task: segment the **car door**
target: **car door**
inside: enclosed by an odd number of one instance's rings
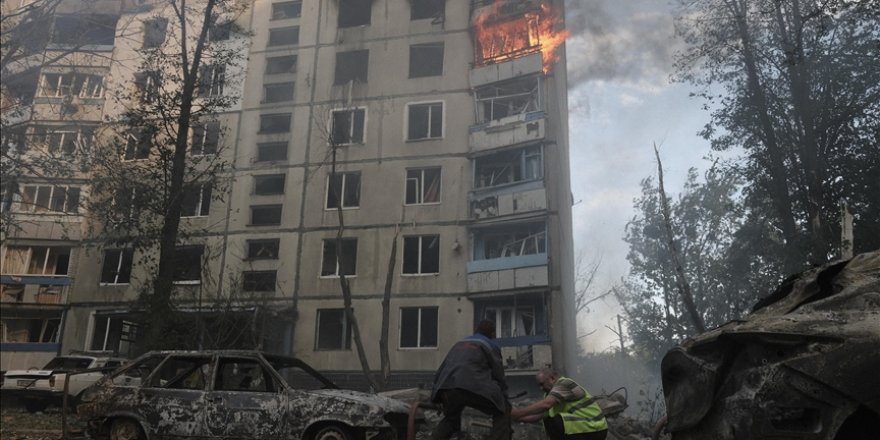
[[[206,421],[210,435],[226,438],[243,439],[275,439],[282,438],[285,428],[285,413],[287,405],[287,398],[282,387],[259,357],[233,356],[220,356],[217,362],[212,389],[207,393],[205,413]]]
[[[149,382],[140,389],[140,404],[144,414],[149,414],[146,420],[150,425],[155,437],[172,439],[205,437],[208,433],[204,422],[206,389],[212,375],[211,366],[211,355],[170,355],[149,378]]]

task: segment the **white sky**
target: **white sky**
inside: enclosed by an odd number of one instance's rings
[[[689,96],[691,85],[671,83],[672,55],[679,44],[675,39],[670,5],[663,0],[567,0],[566,26],[573,34],[566,43],[569,83],[569,122],[572,178],[575,254],[581,253],[586,262],[602,260],[594,291],[600,293],[627,274],[629,267],[626,257],[628,247],[623,240],[625,224],[634,216],[633,199],[640,195],[640,180],[657,172],[652,144],[659,144],[667,191],[671,196],[682,187],[689,166],[705,169],[703,157],[710,153],[709,142],[696,135],[710,115],[701,109],[702,102]],[[592,303],[590,312],[579,315],[579,335],[597,332],[581,338],[582,346],[591,351],[602,351],[618,344],[616,336],[604,326],[616,327],[617,303],[609,297],[607,301]]]

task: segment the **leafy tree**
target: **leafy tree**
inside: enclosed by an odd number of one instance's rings
[[[750,233],[778,235],[779,254],[785,273],[795,272],[807,262],[820,263],[833,256],[840,229],[837,216],[841,202],[849,204],[855,218],[856,251],[880,247],[880,204],[871,195],[880,190],[880,168],[877,155],[880,130],[880,23],[877,3],[869,0],[702,0],[683,2],[676,28],[689,47],[678,57],[679,79],[696,85],[713,113],[703,133],[716,150],[744,149],[746,161],[737,168],[745,180],[744,201],[753,221],[738,233],[739,242],[760,243],[758,236],[746,237]]]

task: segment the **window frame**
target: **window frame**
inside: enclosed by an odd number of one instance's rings
[[[442,76],[443,74],[445,59],[445,44],[442,40],[438,42],[434,42],[411,44],[409,52],[409,63],[408,78],[422,78],[438,76]],[[413,71],[428,65],[423,61],[427,60],[436,61],[438,58],[436,53],[416,54],[420,50],[430,52],[430,49],[436,48],[439,45],[439,71],[433,70],[423,72]]]
[[[213,189],[211,184],[198,184],[184,189],[182,196],[183,198],[181,202],[181,218],[192,218],[207,217],[210,212],[210,205]],[[184,212],[185,208],[189,207],[184,205],[188,201],[187,197],[192,195],[188,192],[192,190],[194,191],[198,187],[198,195],[196,198],[195,206],[193,206],[194,213],[191,216]]]
[[[350,351],[352,339],[351,328],[345,308],[320,308],[316,310],[316,318],[314,351]],[[341,320],[342,328],[340,332],[342,340],[340,341],[340,346],[329,348],[321,346],[322,312],[327,313],[332,312],[337,313],[341,313]]]
[[[271,3],[270,16],[270,21],[283,20],[292,19],[301,17],[302,1],[281,1]],[[289,6],[298,6],[296,9],[295,15],[289,16],[285,13],[286,14],[279,14],[287,11],[282,10],[282,6],[286,7]]]
[[[247,270],[242,272],[242,291],[254,293],[261,292],[276,292],[278,287],[277,276],[277,270]],[[262,287],[268,284],[267,279],[261,280],[256,280],[254,279],[248,280],[248,275],[253,276],[271,275],[271,288],[258,289],[257,287]]]
[[[436,350],[439,346],[440,323],[439,322],[439,306],[408,306],[399,308],[399,331],[398,348],[401,350]],[[414,330],[404,328],[404,310],[410,310],[414,309],[418,311],[415,331],[416,335],[416,346],[403,346],[404,332],[409,333]],[[435,323],[436,326],[434,336],[435,338],[434,345],[423,345],[423,337],[422,333],[424,329],[422,324],[423,314],[427,310],[433,310]]]
[[[289,142],[285,141],[283,142],[269,142],[257,143],[257,154],[254,158],[254,163],[271,162],[280,162],[288,160],[288,156]],[[276,159],[272,159],[260,158],[271,148],[278,147],[283,146],[283,158]]]
[[[340,193],[336,203],[341,205],[343,210],[360,209],[362,182],[361,171],[338,171],[334,174],[341,179],[340,186]],[[325,211],[336,210],[338,206],[331,206],[331,196],[335,197],[332,191],[334,173],[328,173],[325,187],[324,208]],[[348,183],[349,176],[357,176],[357,205],[346,205]]]
[[[291,26],[283,26],[269,29],[269,33],[267,38],[266,47],[295,46],[299,45],[300,41],[299,37],[300,29],[300,25],[295,25]],[[284,39],[285,33],[295,33],[294,37],[286,40]]]
[[[337,244],[335,238],[322,239],[322,250],[321,265],[319,278],[339,278],[342,267],[339,262]],[[344,273],[346,278],[353,278],[357,277],[358,241],[357,237],[342,237],[343,252],[347,251],[344,246],[353,244],[354,248],[354,258],[348,263],[353,266],[350,273]],[[329,265],[326,260],[328,257],[328,244],[334,251],[332,264],[333,263],[334,269],[333,273],[325,273],[325,267]],[[346,263],[345,258],[342,263]]]
[[[259,121],[258,134],[269,134],[290,133],[292,128],[292,113],[289,112],[285,113],[275,113],[259,114]],[[276,122],[281,122],[283,117],[285,121],[284,128],[273,129],[269,130],[270,126],[276,124],[269,124],[269,119],[276,118]]]
[[[175,248],[175,256],[174,260],[175,270],[172,276],[173,284],[178,285],[197,285],[201,284],[204,270],[205,245],[180,245]],[[183,266],[188,263],[192,265],[195,258],[184,258],[186,255],[181,254],[194,250],[193,254],[198,254],[198,279],[188,278],[178,279],[178,275],[185,269],[192,269],[190,266]],[[195,257],[195,255],[190,255],[190,257]]]
[[[131,275],[134,262],[133,258],[134,252],[134,248],[113,248],[104,250],[99,284],[100,286],[127,285],[131,283]],[[111,273],[113,274],[113,281],[105,281],[105,272],[108,262],[113,263],[115,259],[116,271]],[[120,281],[120,274],[126,274],[125,281]],[[111,260],[109,253],[116,252],[117,254]],[[126,264],[128,269],[125,270]]]
[[[472,162],[472,180],[474,190],[480,190],[515,185],[528,182],[544,180],[544,146],[540,144],[530,144],[519,147],[504,149],[475,157]],[[504,174],[493,175],[491,171],[494,168],[507,168],[511,170]],[[494,177],[501,177],[509,175],[508,180],[498,183],[487,179]],[[515,168],[507,167],[502,165],[512,163],[513,157],[517,158]],[[520,174],[519,179],[515,181],[517,172]],[[531,174],[537,172],[536,176]]]
[[[277,226],[283,223],[283,204],[278,203],[276,204],[257,204],[249,206],[250,212],[250,216],[248,226]],[[262,209],[266,210],[273,209],[278,209],[278,219],[277,223],[256,223],[254,220],[255,209],[259,210]]]
[[[82,197],[82,187],[74,185],[55,185],[48,183],[23,183],[17,196],[16,210],[13,212],[24,214],[39,214],[78,215]],[[64,197],[60,200],[61,205],[60,210],[56,209],[60,197]],[[59,189],[62,192],[60,196],[58,194]],[[47,190],[48,195],[44,195]],[[28,195],[31,191],[33,195]],[[45,202],[45,206],[40,205]]]
[[[405,183],[405,189],[404,206],[435,205],[442,204],[442,167],[436,166],[432,167],[409,168],[406,170]],[[437,190],[436,201],[425,202],[426,194],[429,190],[426,186],[426,180],[425,171],[437,170],[437,176],[436,180],[437,184]],[[417,187],[416,202],[410,203],[410,180],[414,180]],[[410,177],[411,172],[420,172],[419,176],[415,177]]]
[[[333,109],[330,110],[330,117],[328,123],[329,142],[332,146],[343,147],[358,145],[364,145],[366,142],[367,134],[368,116],[367,107],[362,106],[358,107]],[[337,115],[343,115],[348,113],[348,129],[343,142],[336,143],[336,127]],[[361,122],[359,129],[360,135],[360,139],[356,139],[354,135],[358,133],[358,126],[357,128],[358,118]],[[362,115],[359,119],[358,115]]]
[[[295,101],[295,81],[284,81],[286,82],[268,83],[263,83],[263,99],[260,103],[269,104]],[[289,93],[287,93],[286,87],[289,87]],[[269,89],[274,89],[274,92]]]
[[[446,0],[413,0],[409,2],[411,7],[410,16],[411,21],[426,19],[433,19],[433,20],[445,18],[445,12]],[[439,13],[429,14],[423,11],[419,16],[416,16],[417,9],[415,4],[429,4],[435,7],[427,10],[431,11],[439,9]],[[439,8],[438,9],[436,3],[440,5]]]
[[[361,83],[367,83],[369,78],[369,49],[361,49],[359,50],[341,51],[336,53],[333,85],[345,85],[350,82]]]
[[[274,75],[295,74],[297,70],[298,59],[297,55],[280,55],[282,56],[266,57],[266,64],[264,72],[265,75]],[[286,63],[290,63],[290,67],[287,71],[283,69],[279,70],[278,67],[283,67]],[[270,68],[274,59],[277,64],[274,68]]]
[[[252,239],[246,240],[246,261],[267,260],[278,260],[280,256],[280,238],[276,238],[272,239]],[[263,255],[263,252],[259,251],[261,249],[268,249],[267,255]]]
[[[103,82],[104,76],[96,73],[70,72],[61,73],[59,72],[46,72],[41,75],[40,85],[37,96],[53,98],[62,98],[68,96],[86,99],[99,99],[103,98],[104,91]],[[54,82],[54,87],[49,85]],[[92,93],[88,92],[93,89]]]
[[[143,28],[142,49],[156,49],[161,47],[167,39],[168,26],[169,22],[167,18],[161,17],[152,17],[142,21]]]
[[[445,112],[446,108],[444,99],[443,100],[427,101],[411,102],[406,104],[404,131],[404,138],[405,142],[416,142],[436,140],[440,140],[445,138],[446,119]],[[427,116],[425,137],[411,137],[412,130],[411,125],[414,119],[412,113],[414,108],[420,108],[427,107]],[[434,116],[433,108],[439,104],[440,106],[440,132],[437,136],[432,136],[432,124]]]
[[[370,26],[372,19],[372,0],[349,0],[349,3],[356,3],[361,8],[366,8],[368,13],[364,14],[362,10],[344,11],[342,6],[347,2],[341,1],[337,3],[337,25],[338,29],[345,29],[363,26]],[[365,22],[363,19],[364,15],[366,18]],[[356,6],[349,6],[353,8]]]
[[[200,122],[192,125],[191,132],[190,151],[193,156],[206,156],[215,155],[219,149],[219,146],[222,128],[221,124],[219,120],[211,120],[204,122]]]
[[[420,234],[418,235],[412,235],[404,236],[402,256],[401,273],[402,276],[437,276],[441,271],[440,239],[440,234]],[[437,272],[427,272],[424,267],[425,239],[434,239],[435,237],[437,241],[436,250],[437,254],[436,258],[437,262]],[[418,239],[418,253],[417,272],[405,272],[407,265],[407,256],[406,252],[408,239]]]
[[[224,92],[226,80],[226,66],[222,64],[207,64],[200,67],[199,82],[199,86],[198,95],[204,97],[219,97],[224,96]]]
[[[253,175],[254,188],[253,193],[255,195],[283,195],[285,192],[286,178],[286,174],[282,173],[275,173],[273,174],[257,174]],[[280,178],[280,189],[277,190],[261,191],[261,183],[264,184],[268,181]]]

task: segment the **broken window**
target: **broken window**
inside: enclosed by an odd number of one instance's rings
[[[221,64],[208,64],[200,67],[199,80],[199,95],[202,96],[211,97],[222,96],[225,85],[225,66]]]
[[[59,333],[61,318],[10,318],[4,317],[0,322],[2,337],[2,342],[19,343],[58,343],[59,339]]]
[[[440,256],[439,235],[421,235],[417,236],[410,236],[404,237],[403,260],[403,274],[432,274],[439,273],[439,262]]]
[[[369,25],[371,21],[372,0],[338,0],[338,27],[341,28]]]
[[[436,19],[442,19],[445,14],[445,4],[446,0],[411,0],[411,20],[425,19],[429,18]]]
[[[263,103],[273,103],[291,101],[294,99],[294,90],[295,82],[284,82],[280,83],[264,84],[264,94]]]
[[[295,73],[297,64],[297,55],[286,55],[288,56],[267,57],[267,61],[265,73],[268,74],[274,74]]]
[[[441,138],[443,134],[443,102],[435,102],[433,103],[408,104],[408,119],[407,140],[415,140]]]
[[[97,74],[75,73],[44,73],[42,76],[40,96],[47,97],[67,97],[94,98],[101,98],[103,95],[103,76]]]
[[[107,249],[104,251],[103,260],[100,283],[103,284],[129,284],[133,262],[133,249],[127,248],[125,249]]]
[[[356,51],[338,52],[336,55],[336,60],[334,80],[334,85],[341,85],[349,83],[350,81],[366,83],[368,78],[368,72],[369,50],[354,50]]]
[[[220,391],[261,392],[273,392],[277,389],[277,385],[269,372],[264,368],[260,362],[255,359],[229,358],[221,358],[218,363],[214,390]]]
[[[17,185],[9,181],[5,181],[0,183],[0,212],[7,212],[11,210],[13,201],[15,197],[17,190]]]
[[[193,185],[183,189],[181,205],[181,217],[196,217],[207,216],[209,212],[212,189],[210,184],[205,184],[201,185]]]
[[[79,187],[71,186],[41,185],[24,185],[21,189],[18,212],[27,213],[39,213],[48,212],[74,214],[78,213],[81,191]]]
[[[299,26],[289,26],[285,27],[273,28],[269,30],[269,37],[267,45],[269,46],[294,45],[299,44]]]
[[[400,348],[433,348],[438,346],[438,307],[404,307],[400,309]]]
[[[57,44],[71,46],[94,45],[114,45],[116,24],[118,20],[118,16],[106,15],[91,15],[78,14],[74,15],[56,15],[51,42]]]
[[[242,289],[246,292],[270,292],[275,291],[277,273],[274,271],[244,271],[242,274]]]
[[[268,114],[260,116],[260,120],[259,133],[281,133],[290,131],[291,123],[291,113],[284,113],[280,114]]]
[[[209,41],[222,41],[230,39],[232,32],[235,27],[235,23],[231,21],[215,22],[209,29],[207,37]]]
[[[139,96],[139,101],[142,103],[153,103],[158,101],[161,84],[161,73],[158,71],[147,71],[145,72],[140,72],[135,75],[135,83],[137,87]]]
[[[8,246],[4,250],[2,273],[7,274],[55,275],[67,275],[71,252],[70,247],[24,246]]]
[[[280,247],[280,239],[269,239],[247,240],[247,260],[267,260],[278,259]]]
[[[323,251],[321,272],[321,276],[338,276],[343,275],[348,276],[352,276],[356,274],[357,251],[357,239],[353,238],[342,238],[342,252],[338,256],[336,238],[332,239],[325,239],[323,242]]]
[[[503,10],[499,12],[492,11],[488,9],[475,19],[475,31],[474,46],[476,53],[476,65],[484,65],[509,60],[540,51],[541,47],[540,42],[539,15],[535,12],[517,12],[507,13]],[[507,5],[517,8],[519,2],[499,3],[502,9]]]
[[[280,2],[272,3],[271,10],[271,20],[280,20],[300,17],[301,13],[302,1],[286,1]]]
[[[525,336],[535,336],[535,315],[534,308],[530,306],[489,307],[484,310],[484,319],[495,321],[496,327],[496,333],[497,337],[501,338]]]
[[[271,175],[260,175],[254,176],[254,194],[259,195],[271,195],[284,194],[285,176],[284,174],[273,174]]]
[[[94,140],[94,127],[66,127],[44,126],[38,126],[34,128],[33,143],[38,144],[45,145],[46,151],[52,154],[72,155],[79,151],[85,151],[90,148]]]
[[[136,217],[141,204],[138,198],[141,192],[136,188],[128,188],[124,187],[117,190],[112,199],[114,219],[118,222],[124,224],[129,223],[134,221]]]
[[[342,200],[342,209],[359,207],[360,189],[360,172],[338,172],[328,177],[328,182],[325,207],[327,209],[336,209],[339,205],[339,200]]]
[[[136,160],[147,159],[149,156],[152,148],[153,136],[156,132],[151,128],[140,128],[132,130],[134,132],[127,134],[127,143],[123,160]]]
[[[543,179],[543,157],[541,145],[528,147],[513,149],[479,157],[474,160],[474,188],[483,188],[519,182]]]
[[[220,121],[213,120],[212,121],[200,122],[193,125],[192,130],[191,154],[195,156],[216,154],[218,148],[221,129]]]
[[[144,383],[155,369],[166,357],[167,353],[156,353],[148,356],[134,362],[118,372],[114,373],[111,380],[114,385],[133,386],[138,386]],[[96,315],[96,326],[98,317]]]
[[[435,43],[415,44],[410,46],[409,73],[409,77],[412,78],[442,75],[443,71],[444,53],[444,42],[433,42]]]
[[[546,253],[546,228],[544,223],[533,223],[485,230],[481,230],[475,233],[474,260],[482,260],[514,257]]]
[[[168,22],[167,18],[158,17],[143,21],[143,48],[159,48],[165,41],[167,32]]]
[[[405,202],[407,205],[436,203],[440,203],[440,190],[441,176],[439,166],[432,168],[424,168],[407,170],[406,183],[406,198]]]
[[[255,226],[278,225],[281,223],[282,209],[282,205],[278,204],[271,205],[253,205],[250,207],[251,213],[251,220],[250,225]]]
[[[487,122],[504,118],[508,116],[524,114],[528,112],[543,110],[543,105],[540,86],[540,80],[538,76],[533,76],[490,85],[475,90],[477,110],[479,122]]]
[[[287,154],[288,144],[285,142],[278,142],[274,143],[263,143],[257,144],[257,156],[255,160],[256,162],[277,161],[283,161],[287,159]]]
[[[365,107],[351,110],[335,110],[331,111],[331,128],[330,126],[331,137],[330,141],[333,146],[340,146],[356,144],[363,144],[364,140],[366,111]]]
[[[153,374],[149,387],[159,388],[186,390],[204,390],[210,378],[211,356],[202,355],[198,356],[186,355],[188,356],[172,356],[162,363],[158,370]]]
[[[201,281],[202,266],[202,262],[204,251],[204,246],[198,245],[193,246],[180,246],[175,249],[173,281],[180,283],[197,283]]]
[[[317,309],[317,324],[315,350],[347,350],[351,348],[351,329],[344,309]]]

